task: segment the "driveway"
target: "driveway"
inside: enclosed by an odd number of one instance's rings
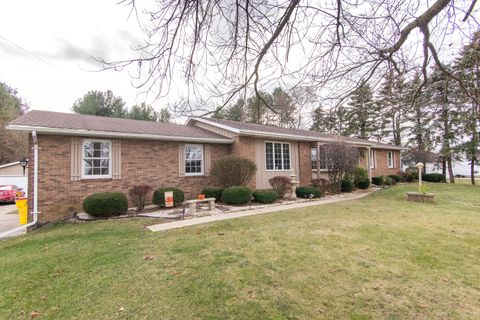
[[[17,210],[15,204],[0,204],[0,233],[10,230],[16,227],[20,226],[18,214],[16,210]]]

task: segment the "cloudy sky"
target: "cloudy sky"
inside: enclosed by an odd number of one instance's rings
[[[17,0],[15,1],[3,1],[0,16],[0,81],[18,90],[19,96],[29,104],[31,109],[69,112],[73,102],[90,90],[111,90],[116,94],[122,96],[129,106],[141,101],[145,98],[137,93],[141,91],[132,87],[128,72],[105,71],[95,72],[99,67],[91,56],[101,56],[109,60],[123,59],[134,56],[131,46],[140,43],[143,36],[133,16],[129,18],[130,8],[111,0],[84,0],[80,1],[50,0],[45,1],[31,0]],[[159,108],[161,102],[155,102],[154,106]]]

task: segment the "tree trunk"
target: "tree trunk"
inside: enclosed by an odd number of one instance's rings
[[[446,178],[446,168],[447,170],[446,165],[446,160],[443,156],[442,158],[442,173]]]
[[[470,164],[471,183],[473,185],[477,184],[475,182],[475,162],[474,158],[472,158]]]
[[[455,183],[455,178],[453,173],[452,162],[451,156],[447,158],[447,161],[448,171],[450,183]]]

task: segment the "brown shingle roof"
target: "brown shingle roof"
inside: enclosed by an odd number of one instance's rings
[[[380,148],[385,148],[400,149],[400,147],[389,144],[366,140],[353,137],[349,137],[333,135],[310,130],[297,129],[291,128],[284,128],[276,126],[242,122],[222,119],[217,119],[200,117],[196,117],[192,120],[204,120],[237,129],[244,132],[252,131],[288,135],[298,136],[299,140],[303,138],[317,138],[320,140],[342,141],[348,143],[371,145]]]
[[[197,127],[174,124],[168,124],[156,122],[126,119],[64,113],[34,110],[29,112],[10,122],[9,129],[22,129],[17,126],[39,128],[48,128],[50,132],[66,130],[73,130],[72,135],[78,130],[78,134],[92,132],[116,133],[135,136],[136,135],[148,135],[152,138],[171,137],[180,139],[184,137],[186,142],[191,138],[194,140],[220,140],[217,142],[231,142],[231,139],[219,135]],[[42,129],[37,129],[38,132],[42,132]]]

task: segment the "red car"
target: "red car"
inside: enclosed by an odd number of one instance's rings
[[[25,193],[22,188],[19,187],[15,185],[0,185],[0,203],[5,202],[11,202],[9,203],[15,202],[16,197],[24,197]]]

